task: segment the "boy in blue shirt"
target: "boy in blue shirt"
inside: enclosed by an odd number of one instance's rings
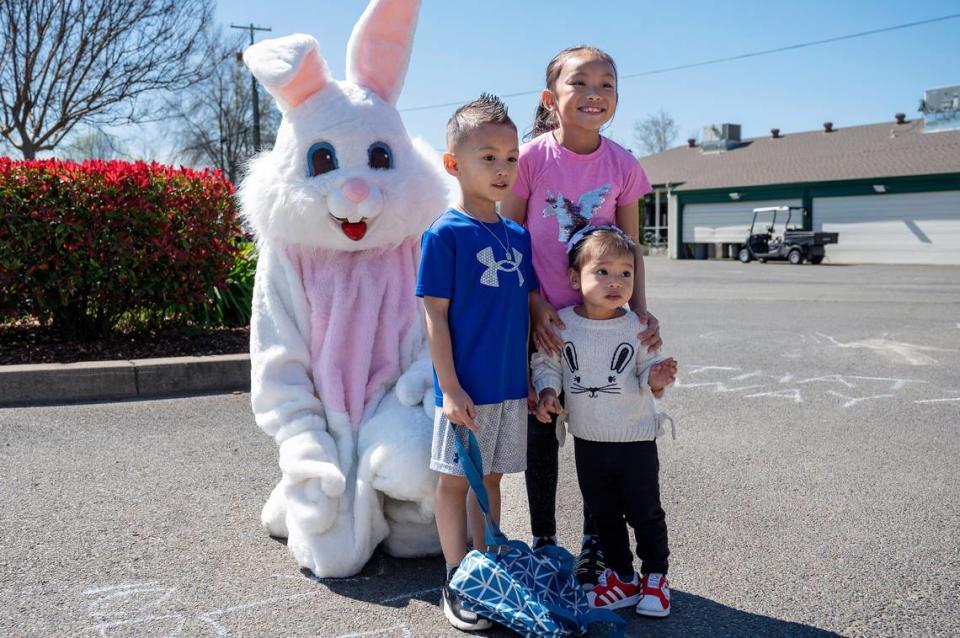
[[[525,471],[528,381],[527,352],[529,295],[539,287],[532,266],[530,236],[523,227],[498,215],[499,202],[509,193],[517,176],[518,134],[500,98],[484,95],[458,109],[448,123],[444,169],[458,180],[462,193],[459,202],[436,220],[423,234],[416,294],[423,298],[428,341],[434,366],[436,409],[430,467],[439,473],[435,506],[437,527],[447,568],[447,584],[466,553],[468,484],[456,452],[453,436],[465,436],[464,427],[475,433],[481,448],[485,488],[489,494],[492,516],[499,522],[501,476]],[[445,584],[441,598],[445,615],[453,626],[468,631],[488,629],[490,621],[462,608],[458,595]],[[472,537],[478,549],[486,548],[482,519],[474,498],[470,500]]]

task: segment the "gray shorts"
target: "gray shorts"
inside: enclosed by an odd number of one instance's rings
[[[506,474],[522,472],[526,469],[527,419],[527,399],[520,399],[476,406],[477,415],[475,420],[481,429],[475,435],[479,444],[483,462],[483,474],[497,473]],[[464,476],[453,437],[454,432],[439,406],[435,413],[430,466],[432,470],[452,475]],[[466,444],[466,428],[458,424],[456,431],[462,442]]]

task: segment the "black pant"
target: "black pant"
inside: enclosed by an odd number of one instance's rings
[[[575,442],[575,457],[579,483],[585,502],[589,507],[598,531],[606,565],[620,574],[632,573],[633,558],[630,552],[627,524],[634,530],[637,556],[641,559],[641,573],[667,573],[669,552],[665,513],[661,506],[658,480],[659,464],[656,441],[644,441],[617,443],[589,441],[577,438]]]
[[[551,415],[550,424],[541,423],[533,414],[528,417],[527,464],[525,479],[531,522],[531,531],[534,536],[552,536],[556,534],[556,496],[558,481],[559,459],[558,461],[559,446],[556,436],[556,415]],[[584,503],[583,526],[584,534],[595,534],[596,530],[586,503]]]

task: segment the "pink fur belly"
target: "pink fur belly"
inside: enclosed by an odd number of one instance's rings
[[[418,303],[414,294],[417,239],[409,239],[398,247],[349,253],[324,251],[300,246],[288,246],[287,253],[300,273],[310,311],[310,352],[314,385],[327,411],[346,413],[352,425],[357,428],[367,411],[397,379],[412,353],[405,351],[405,340],[419,324]]]

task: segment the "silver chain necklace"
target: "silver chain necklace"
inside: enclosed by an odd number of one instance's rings
[[[500,204],[497,201],[497,206],[498,212],[496,213],[500,224],[504,229],[506,244],[488,227],[486,223],[482,221],[466,210],[466,207],[462,207],[462,212],[469,218],[476,222],[490,233],[505,252],[507,261],[513,262],[513,257],[509,237],[509,231],[499,211]]]

